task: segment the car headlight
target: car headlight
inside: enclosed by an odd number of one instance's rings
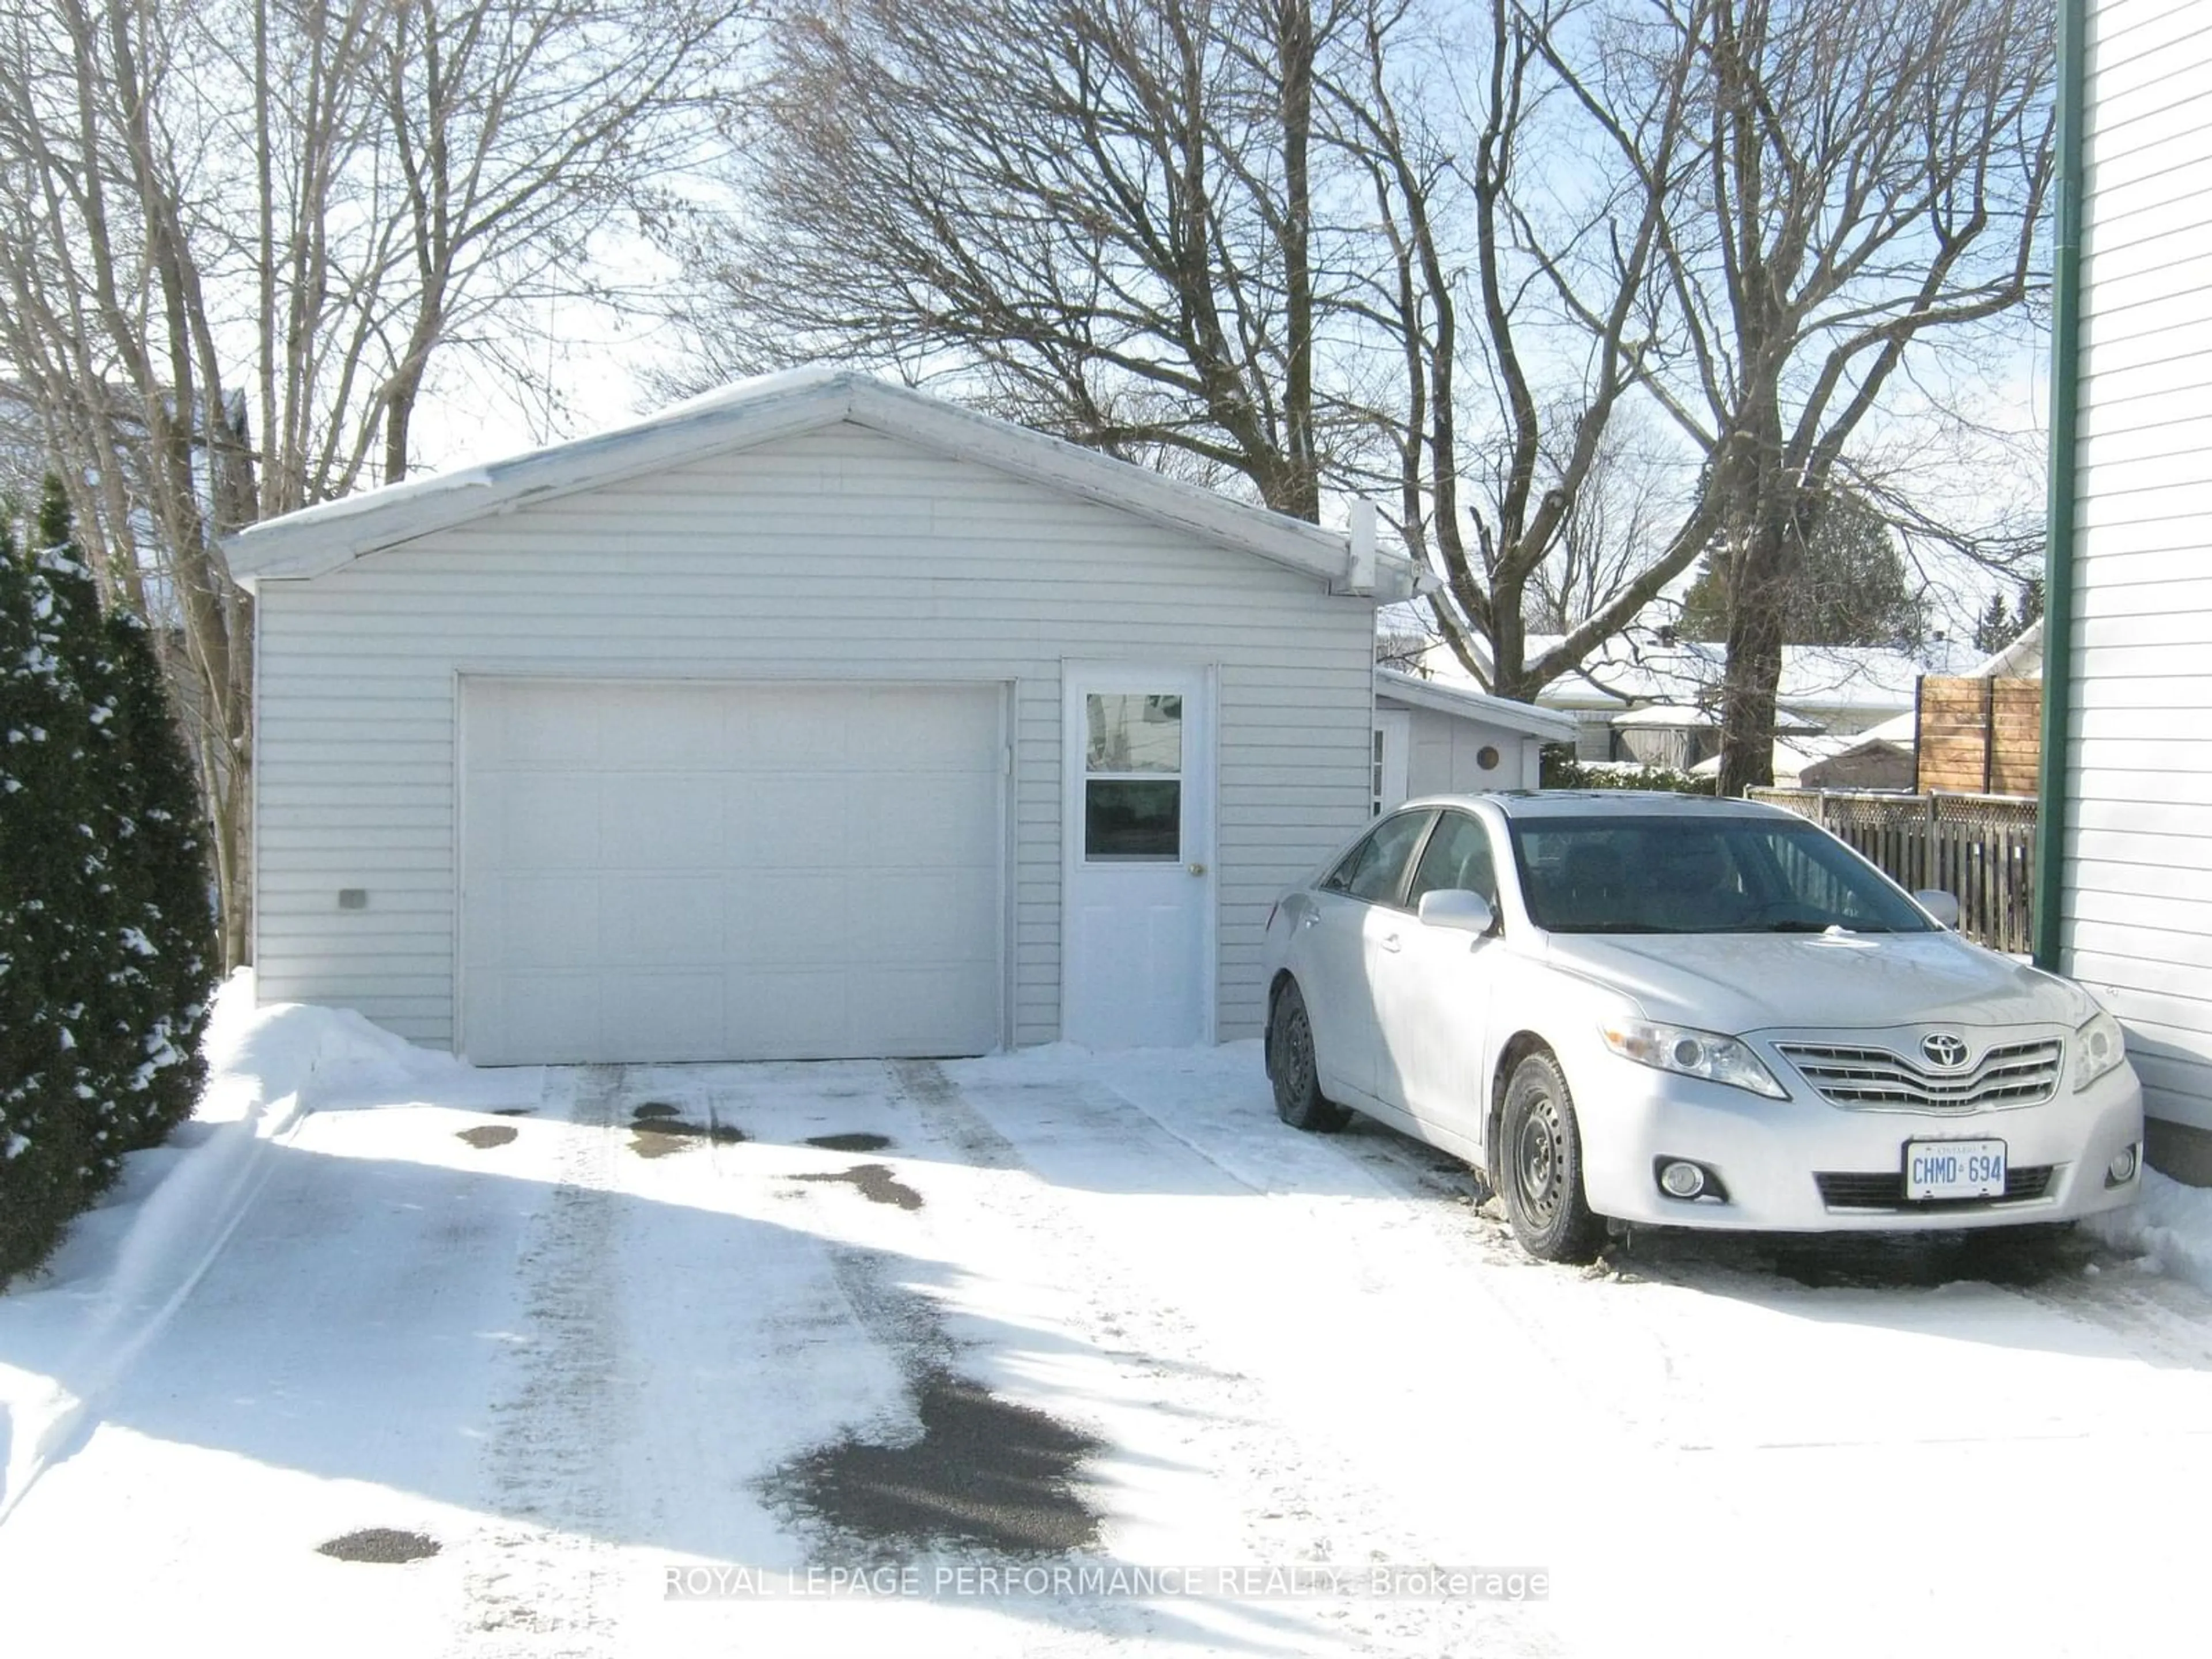
[[[1633,1020],[1611,1022],[1601,1028],[1607,1045],[1621,1056],[1655,1068],[1723,1084],[1774,1098],[1787,1098],[1786,1091],[1751,1048],[1735,1038],[1700,1030]]]
[[[2078,1093],[2120,1065],[2125,1058],[2124,1037],[2120,1027],[2112,1015],[2100,1010],[2075,1031],[2073,1041],[2072,1087]]]

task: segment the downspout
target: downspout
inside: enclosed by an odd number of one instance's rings
[[[2057,178],[2053,268],[2050,447],[2043,650],[2043,683],[2039,820],[2033,899],[2033,955],[2037,966],[2057,972],[2061,967],[2065,830],[2069,807],[2068,749],[2071,728],[2080,321],[2080,273],[2082,217],[2084,81],[2087,0],[2057,0]]]

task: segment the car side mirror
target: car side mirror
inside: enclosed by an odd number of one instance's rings
[[[1418,908],[1418,919],[1425,926],[1465,932],[1480,938],[1495,932],[1498,919],[1494,908],[1487,898],[1474,890],[1449,889],[1431,890],[1422,896]]]
[[[1912,896],[1915,900],[1941,927],[1954,931],[1958,929],[1961,918],[1960,904],[1955,895],[1945,890],[1917,890]]]

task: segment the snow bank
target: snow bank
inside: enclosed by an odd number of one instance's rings
[[[196,1121],[232,1122],[266,1114],[272,1103],[292,1112],[306,1105],[319,1110],[431,1098],[447,1103],[471,1104],[484,1098],[534,1100],[538,1070],[481,1071],[444,1054],[416,1048],[350,1011],[290,1002],[255,1008],[251,969],[239,970],[223,989],[204,1044],[210,1077]]]
[[[418,1049],[349,1012],[289,1003],[257,1008],[251,969],[235,972],[221,989],[204,1045],[210,1074],[195,1116],[163,1146],[129,1155],[122,1177],[100,1206],[76,1220],[48,1265],[0,1296],[0,1519],[5,1516],[42,1469],[72,1448],[98,1398],[142,1353],[215,1260],[267,1173],[267,1150],[285,1139],[305,1111],[418,1097],[434,1090],[441,1101],[535,1091],[537,1073],[482,1073],[446,1055]]]
[[[2085,1220],[2083,1226],[2118,1249],[2139,1254],[2159,1271],[2189,1280],[2212,1291],[2212,1188],[2189,1186],[2146,1169],[2141,1198],[2133,1207]]]

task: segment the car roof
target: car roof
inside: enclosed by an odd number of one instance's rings
[[[1680,817],[1788,819],[1796,815],[1763,803],[1660,792],[1598,789],[1584,790],[1502,791],[1477,795],[1442,795],[1425,797],[1406,805],[1471,806],[1486,801],[1515,821],[1567,818]]]

